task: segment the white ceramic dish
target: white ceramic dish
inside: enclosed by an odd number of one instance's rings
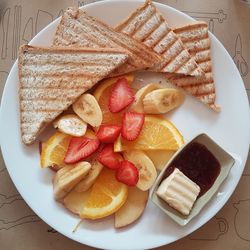
[[[10,175],[18,190],[30,207],[49,225],[66,236],[81,243],[96,247],[110,249],[143,249],[156,247],[173,242],[189,234],[204,224],[219,211],[229,198],[234,190],[242,174],[249,149],[250,133],[250,128],[249,106],[247,97],[241,77],[230,56],[217,39],[211,35],[212,43],[212,53],[214,73],[218,96],[217,101],[222,108],[221,113],[217,114],[207,108],[202,104],[190,97],[187,97],[182,107],[174,112],[168,114],[168,118],[178,127],[187,141],[197,134],[204,132],[211,136],[225,149],[239,159],[226,180],[220,188],[218,192],[197,217],[184,227],[179,226],[153,205],[149,203],[144,214],[137,223],[121,230],[114,230],[112,217],[94,222],[85,221],[76,233],[71,232],[79,220],[62,206],[54,201],[53,197],[51,181],[53,174],[49,169],[45,170],[39,168],[39,155],[37,143],[29,147],[24,146],[20,140],[18,94],[18,78],[17,63],[14,64],[7,80],[2,99],[0,117],[0,140],[3,156]],[[122,20],[133,10],[144,2],[138,0],[128,1],[112,1],[99,2],[85,6],[85,10],[90,14],[101,19],[109,24],[114,25]],[[190,17],[174,9],[162,4],[155,4],[167,19],[171,26],[177,26],[193,20]],[[56,20],[39,33],[30,44],[47,46],[51,44],[59,20]],[[164,80],[161,74],[141,73],[137,75],[146,83],[152,80]],[[43,139],[49,135],[48,129],[41,137]]]
[[[179,225],[184,226],[192,220],[196,216],[200,213],[203,208],[210,200],[217,191],[222,183],[227,177],[231,169],[235,162],[234,158],[223,149],[211,138],[205,134],[201,134],[196,136],[180,148],[170,160],[158,176],[150,192],[150,199],[164,212],[171,218],[179,224]],[[214,156],[218,161],[221,167],[220,173],[219,174],[211,188],[204,194],[196,200],[193,207],[190,212],[189,216],[184,216],[174,209],[169,206],[169,205],[156,194],[156,192],[160,185],[164,177],[166,170],[178,156],[180,156],[185,148],[193,142],[199,143],[205,146]]]

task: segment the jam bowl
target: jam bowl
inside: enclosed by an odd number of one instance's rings
[[[155,204],[167,215],[180,225],[183,226],[187,224],[190,220],[196,216],[209,201],[217,191],[222,183],[227,177],[232,167],[235,163],[235,159],[212,139],[206,134],[203,133],[196,136],[177,151],[159,174],[150,192],[150,198],[154,204]],[[163,181],[175,173],[176,168],[181,171],[181,173],[192,182],[200,187],[200,191],[188,215],[183,215],[164,200],[158,196],[160,186],[162,190],[161,184],[164,185]],[[175,197],[180,195],[173,194],[172,201]]]

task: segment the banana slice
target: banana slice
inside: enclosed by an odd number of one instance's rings
[[[81,162],[79,163],[78,163],[74,166],[67,166],[59,170],[55,175],[53,182],[54,197],[57,201],[61,201],[74,187],[74,186],[86,176],[89,171],[91,167],[91,165],[87,162]]]
[[[101,125],[102,121],[103,118],[101,109],[100,108],[98,103],[93,95],[89,94],[83,94],[72,106],[73,109],[76,114],[84,121],[94,127],[97,127]]]
[[[157,89],[161,88],[160,84],[152,83],[150,84],[149,84],[137,91],[135,96],[135,100],[131,106],[131,110],[142,113],[144,112],[143,101],[144,97],[149,93],[154,90]]]
[[[145,191],[149,189],[153,184],[157,176],[157,172],[155,167],[153,163],[149,157],[142,151],[138,150],[134,150],[132,151],[128,151],[124,152],[124,157],[125,159],[131,161],[138,168],[139,172],[139,180],[136,186],[143,191]]]
[[[185,99],[185,95],[180,90],[168,88],[164,88],[166,89],[161,89],[155,90],[149,93],[144,97],[143,102],[144,112],[148,114],[160,114],[165,113],[181,105]]]
[[[86,133],[87,127],[87,123],[86,123],[80,119],[77,115],[71,114],[67,114],[69,115],[64,115],[62,116],[53,123],[54,128],[56,128],[63,133],[73,136],[78,137],[82,136]]]
[[[91,168],[88,173],[84,178],[84,179],[79,182],[76,186],[74,190],[78,192],[83,192],[88,190],[93,184],[98,176],[101,172],[103,168],[103,165],[96,160],[93,160],[93,162],[91,162]]]

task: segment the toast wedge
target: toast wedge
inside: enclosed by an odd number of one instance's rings
[[[179,28],[174,29],[174,32],[178,35],[189,52],[195,59],[200,68],[206,73],[203,77],[193,77],[181,75],[168,75],[167,78],[175,85],[185,90],[189,94],[197,98],[202,102],[207,105],[215,111],[218,112],[220,111],[220,107],[215,104],[216,96],[215,85],[212,72],[212,67],[211,54],[210,52],[211,48],[210,39],[208,33],[208,25],[204,22],[195,22]]]
[[[78,97],[108,75],[116,68],[122,65],[128,59],[128,55],[123,51],[115,49],[102,48],[96,49],[84,48],[78,49],[74,48],[44,48],[25,45],[20,48],[18,61],[19,73],[20,120],[21,134],[23,143],[28,144],[33,143],[46,126],[56,118],[61,113],[77,100]]]
[[[200,76],[204,75],[204,73],[191,56],[188,51],[184,46],[182,42],[169,26],[167,22],[152,2],[151,0],[146,0],[145,4],[133,12],[129,17],[116,27],[116,30],[126,34],[149,47],[163,57],[165,58],[161,63],[150,69],[151,71],[174,73],[189,75],[194,76]]]
[[[63,15],[60,23],[57,29],[53,43],[54,46],[88,47],[97,48],[113,48],[125,50],[129,57],[127,63],[123,65],[115,71],[114,71],[112,75],[121,75],[133,71],[148,68],[158,64],[162,61],[162,57],[146,46],[142,44],[125,34],[117,32],[107,25],[91,16],[87,15],[84,11],[76,8],[68,8]]]

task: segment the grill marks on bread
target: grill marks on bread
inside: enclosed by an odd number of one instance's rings
[[[77,47],[81,46],[97,48],[109,48],[124,49],[129,56],[128,62],[120,67],[120,68],[113,73],[113,75],[117,75],[141,69],[145,69],[153,66],[162,61],[162,57],[143,44],[138,42],[134,39],[125,34],[117,32],[105,24],[91,16],[87,15],[83,10],[73,8],[69,8],[64,14],[58,27],[53,44],[55,46],[66,46]]]
[[[151,68],[152,71],[174,73],[189,75],[200,76],[204,75],[204,72],[200,69],[195,61],[184,46],[181,40],[173,31],[168,25],[165,19],[158,11],[155,7],[150,0],[148,0],[144,5],[140,7],[134,12],[122,23],[116,27],[116,30],[124,33],[143,43],[162,56],[164,59],[161,63]]]
[[[128,55],[123,51],[115,49],[96,49],[82,48],[78,49],[74,48],[70,49],[64,48],[43,48],[26,45],[20,48],[19,61],[19,73],[20,87],[19,92],[20,102],[22,139],[25,144],[29,144],[33,143],[42,130],[60,114],[76,101],[78,97],[93,86],[99,81],[104,78],[116,68],[126,62]]]
[[[183,89],[188,93],[197,98],[202,102],[207,105],[215,111],[217,112],[221,110],[215,103],[216,98],[216,94],[215,85],[212,72],[212,65],[211,56],[210,49],[211,51],[210,39],[208,33],[208,25],[204,22],[195,22],[179,28],[174,29],[174,31],[181,39],[183,43],[195,59],[199,66],[205,73],[205,75],[201,77],[195,77],[180,75],[168,75],[169,80],[177,86]]]

